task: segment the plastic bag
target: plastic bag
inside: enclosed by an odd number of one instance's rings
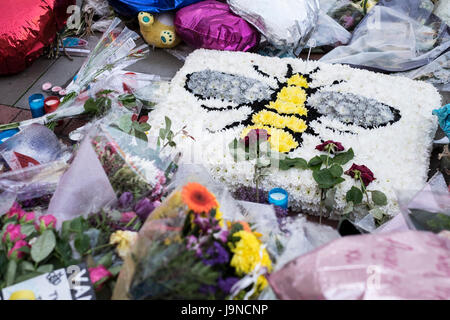
[[[361,22],[354,31],[353,36],[349,45],[336,48],[320,59],[320,61],[330,63],[341,63],[372,68],[379,70],[392,71],[405,71],[420,67],[431,62],[450,47],[450,35],[448,26],[432,15],[430,11],[418,10],[415,6],[418,0],[398,1],[389,1],[391,8],[380,4],[374,7]],[[426,19],[426,24],[421,23]],[[427,18],[424,12],[428,14]]]
[[[275,2],[268,0],[252,1],[254,0],[227,0],[232,11],[253,25],[266,37],[269,42],[277,48],[282,50],[294,52],[295,56],[299,54],[303,48],[313,32],[317,22],[319,14],[319,4],[318,0],[280,0]]]
[[[47,163],[60,159],[65,155],[66,147],[61,143],[53,132],[44,126],[38,124],[34,124],[21,131],[0,145],[0,161],[3,165],[3,167],[0,171],[16,170]]]
[[[135,210],[138,215],[147,216],[154,207],[154,203],[160,201],[165,192],[165,184],[174,167],[171,159],[161,159],[157,151],[149,147],[148,142],[135,137],[116,128],[97,122],[82,143],[71,166],[63,178],[50,202],[49,209],[57,218],[59,222],[74,218],[79,215],[86,216],[91,213],[95,213],[104,207],[114,207],[119,205],[124,209],[130,208]],[[126,199],[122,199],[124,194]]]
[[[425,187],[412,198],[408,197],[411,193],[406,191],[398,192],[398,196],[399,206],[404,218],[408,225],[412,230],[427,231],[438,233],[444,230],[450,230],[450,194],[443,175],[439,173],[432,178]]]
[[[320,10],[319,16],[315,30],[311,37],[311,39],[307,42],[306,47],[317,47],[329,45],[334,47],[347,44],[351,40],[352,35],[334,20],[324,12]]]
[[[267,285],[263,275],[271,270],[271,262],[264,245],[259,241],[248,223],[226,219],[235,213],[227,212],[231,207],[227,203],[219,201],[208,185],[196,181],[179,186],[169,196],[149,217],[139,233],[139,237],[132,254],[127,257],[115,288],[113,299],[196,299],[233,298],[237,296],[241,299],[258,296],[260,290]],[[245,265],[238,261],[246,260]],[[215,189],[219,186],[210,185]]]
[[[447,52],[432,62],[418,69],[411,71],[397,74],[398,76],[402,76],[410,78],[415,80],[419,80],[424,81],[430,83],[436,87],[440,91],[450,92],[450,52]]]
[[[448,261],[450,246],[450,240],[428,232],[408,231],[393,233],[343,237],[294,260],[269,276],[269,283],[279,299],[296,299],[315,300],[319,299],[336,300],[348,299],[357,300],[392,299],[450,299],[450,280],[448,268]]]

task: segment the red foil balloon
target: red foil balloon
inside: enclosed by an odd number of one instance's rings
[[[66,12],[69,5],[75,4],[75,0],[0,0],[0,75],[17,73],[23,70],[41,55],[44,48],[54,41],[56,34],[64,25],[68,16]]]

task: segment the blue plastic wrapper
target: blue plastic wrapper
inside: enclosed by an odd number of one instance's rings
[[[200,0],[108,0],[110,5],[119,13],[125,16],[133,16],[137,14],[142,11],[152,13],[160,13],[170,11],[184,7],[202,1]]]

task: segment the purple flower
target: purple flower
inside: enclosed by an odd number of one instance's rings
[[[119,206],[122,208],[128,208],[131,204],[133,200],[133,196],[131,192],[123,192],[119,199]]]
[[[187,249],[190,250],[195,251],[197,257],[200,257],[202,254],[199,241],[198,240],[195,236],[191,235],[187,237]]]
[[[229,234],[228,230],[225,229],[221,229],[218,233],[214,234],[214,237],[219,240],[223,243],[226,243]]]
[[[230,277],[223,279],[224,278],[219,278],[218,282],[218,286],[224,293],[229,294],[231,291],[231,289],[235,283],[239,281],[240,279],[236,277]]]
[[[145,199],[141,199],[136,205],[134,209],[135,212],[139,217],[142,221],[145,221],[151,212],[155,209],[155,205],[147,198],[143,198]]]
[[[213,294],[215,294],[217,290],[217,287],[213,285],[203,285],[199,288],[199,292],[206,295]]]
[[[222,245],[215,241],[213,244],[213,246],[207,249],[204,258],[207,257],[210,259],[202,259],[202,261],[205,265],[209,265],[212,266],[218,264],[224,264],[228,263],[229,259],[229,254],[228,252]]]

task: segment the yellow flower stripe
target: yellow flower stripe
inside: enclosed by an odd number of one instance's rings
[[[266,105],[267,108],[274,109],[278,112],[281,113],[292,114],[296,114],[302,116],[307,116],[308,111],[304,104],[297,105],[291,102],[288,102],[278,99],[274,102],[270,102],[269,105]]]
[[[252,120],[254,124],[259,125],[270,125],[276,128],[282,129],[287,127],[288,128],[295,132],[300,132],[298,133],[304,132],[307,128],[306,122],[302,119],[300,119],[294,116],[282,116],[274,112],[263,110],[252,116]]]
[[[298,143],[291,134],[281,129],[274,128],[267,126],[255,125],[253,126],[249,126],[244,129],[241,134],[241,138],[244,138],[248,134],[250,130],[255,129],[265,129],[270,136],[268,140],[270,144],[272,149],[282,153],[289,152],[293,149],[298,148]]]
[[[287,82],[289,86],[295,86],[299,87],[308,88],[309,86],[307,80],[302,75],[301,77],[298,73],[289,78]]]
[[[279,99],[287,102],[291,102],[295,104],[296,105],[303,105],[305,102],[307,98],[306,92],[302,88],[293,86],[288,86],[290,87],[284,87],[277,95],[277,99]]]

